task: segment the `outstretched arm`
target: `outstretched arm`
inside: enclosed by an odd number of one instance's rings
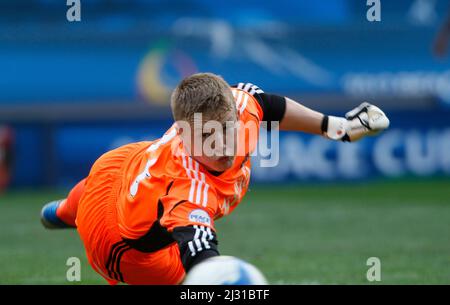
[[[333,140],[352,141],[356,141],[367,135],[372,135],[389,127],[389,120],[382,110],[375,106],[368,103],[362,103],[357,107],[346,113],[345,117],[339,117],[326,115],[311,109],[287,97],[266,93],[258,87],[250,83],[240,83],[232,87],[243,90],[254,96],[261,107],[263,116],[262,121],[268,122],[267,127],[269,129],[273,127],[271,122],[278,122],[281,130],[299,131],[313,134],[322,135]]]
[[[283,130],[300,131],[318,135],[322,134],[322,130],[321,126],[325,116],[321,113],[311,109],[291,99],[286,97],[285,100],[286,106],[286,110],[284,116],[280,122],[280,129]]]
[[[262,105],[264,116],[263,120],[269,121],[273,120],[281,122],[279,126],[281,130],[299,131],[313,134],[322,135],[333,140],[352,141],[356,141],[367,135],[371,135],[389,127],[389,120],[381,109],[368,103],[363,103],[346,114],[345,117],[339,117],[326,115],[311,109],[289,98],[270,94],[260,94],[260,104]]]

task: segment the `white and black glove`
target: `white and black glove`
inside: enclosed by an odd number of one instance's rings
[[[339,140],[353,142],[358,140],[367,135],[373,135],[389,127],[390,121],[381,109],[368,103],[365,102],[357,107],[346,113],[345,117],[325,116],[322,125],[322,133],[328,138],[334,140]]]

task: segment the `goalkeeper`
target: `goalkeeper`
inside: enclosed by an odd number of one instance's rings
[[[261,121],[278,122],[281,130],[300,131],[324,136],[332,140],[351,142],[389,127],[389,121],[383,112],[375,106],[365,103],[347,113],[346,117],[328,116],[310,109],[286,97],[265,93],[254,84],[244,83],[231,87],[219,76],[207,72],[190,76],[181,81],[171,96],[171,107],[175,123],[160,139],[148,142],[131,143],[106,153],[95,162],[87,178],[78,183],[65,199],[50,202],[43,207],[40,219],[46,228],[76,228],[84,244],[88,259],[92,267],[111,284],[122,282],[130,284],[178,284],[182,282],[186,273],[195,265],[205,259],[219,254],[215,221],[233,211],[243,198],[248,188],[251,170],[250,155],[256,148]],[[255,126],[253,132],[249,132],[248,126]]]

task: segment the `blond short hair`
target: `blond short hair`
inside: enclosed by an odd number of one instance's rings
[[[236,110],[234,99],[230,87],[222,77],[211,73],[198,73],[190,76],[182,80],[175,89],[171,96],[171,107],[173,116],[176,121],[183,120],[191,122],[195,113],[201,113],[209,119],[214,120],[221,120],[228,111],[232,110]]]

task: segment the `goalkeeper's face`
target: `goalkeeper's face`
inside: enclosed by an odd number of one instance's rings
[[[189,125],[191,133],[183,133],[183,141],[191,156],[209,170],[217,172],[222,172],[228,169],[233,165],[237,150],[239,124],[235,108],[232,108],[218,118],[209,116],[201,113],[195,114]]]
[[[171,99],[171,107],[173,115],[178,127],[178,131],[189,154],[210,171],[223,172],[232,166],[237,152],[238,134],[237,112],[234,97],[229,85],[219,76],[209,73],[199,73],[190,76],[182,80],[172,94]]]

